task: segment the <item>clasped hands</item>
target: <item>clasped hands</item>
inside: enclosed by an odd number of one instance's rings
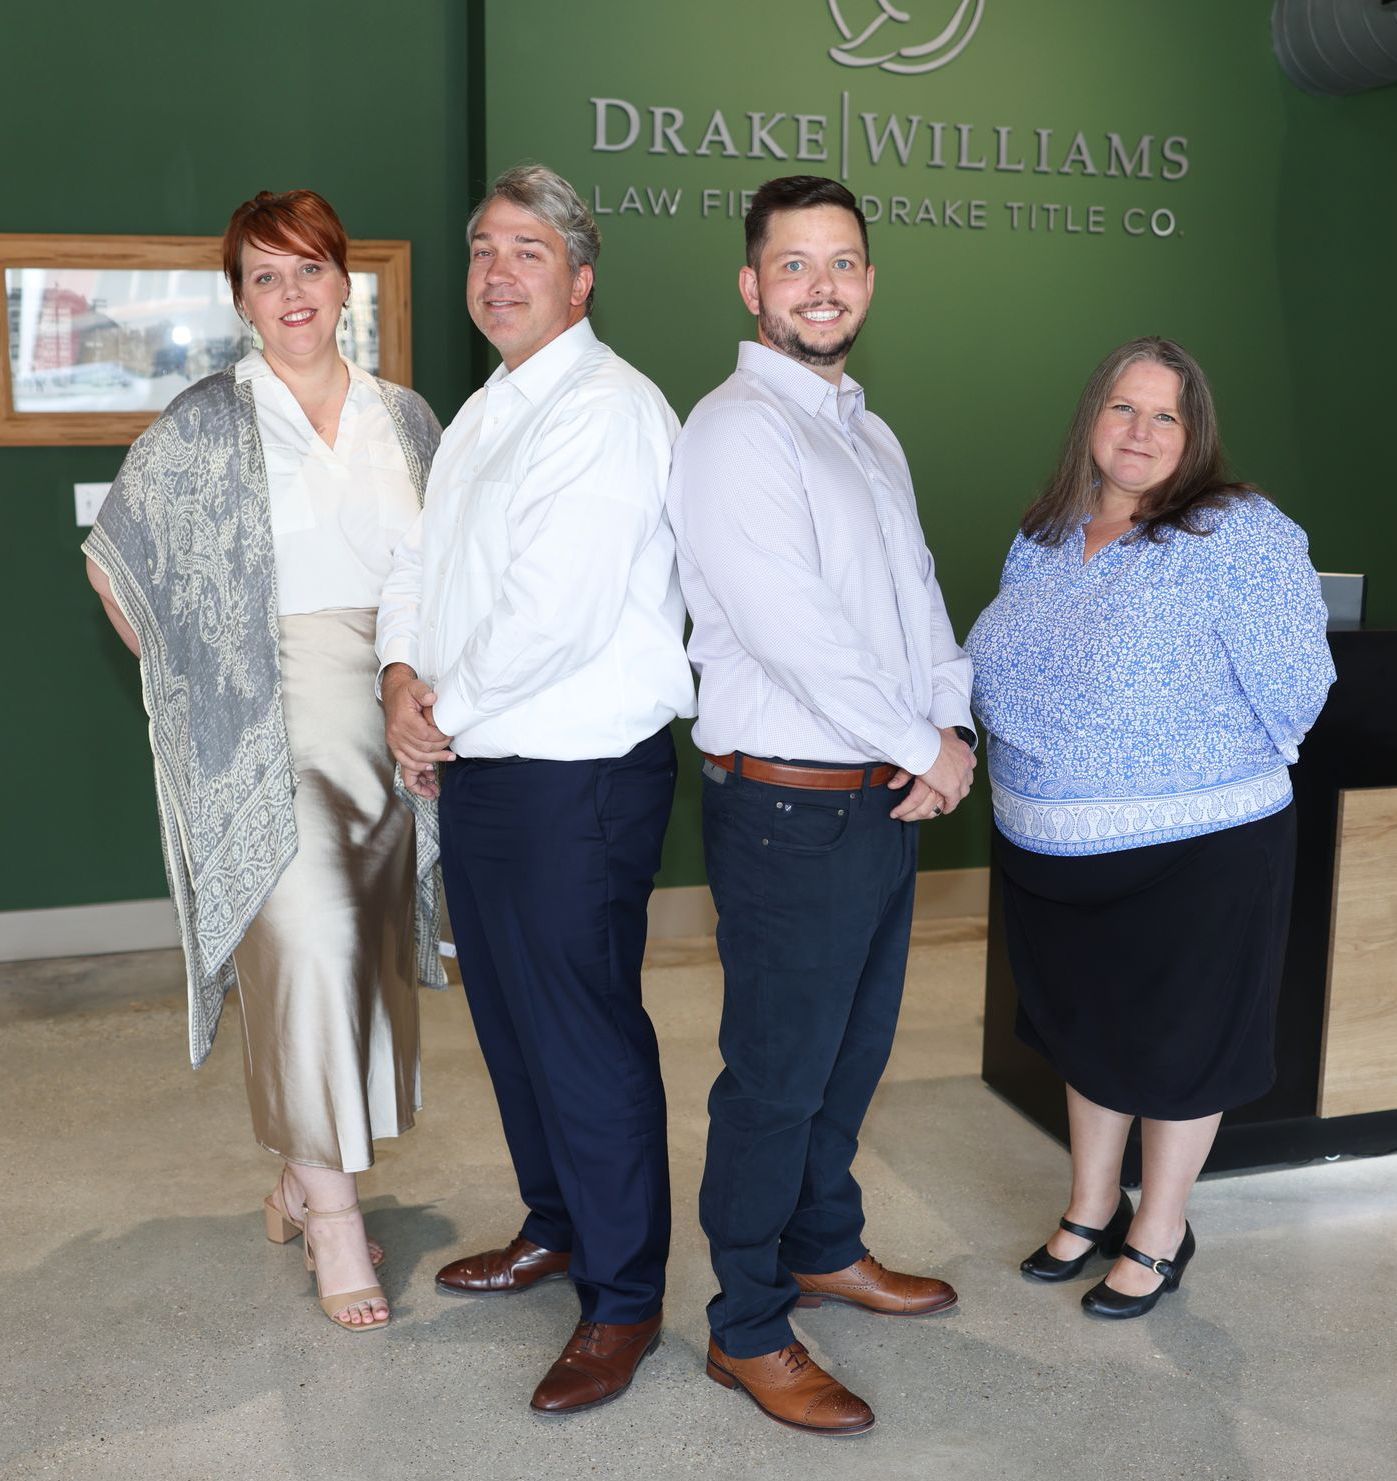
[[[952,727],[940,728],[942,746],[936,760],[927,772],[914,778],[907,770],[899,769],[887,785],[891,791],[911,785],[891,814],[892,818],[905,822],[913,822],[951,813],[969,792],[976,762],[976,755]]]
[[[429,684],[418,678],[410,666],[394,662],[383,671],[381,686],[387,744],[401,770],[405,786],[416,796],[434,800],[439,793],[434,764],[454,761],[456,757],[449,744],[450,738],[436,726],[432,709],[438,697]]]
[[[438,695],[405,664],[395,662],[384,670],[381,685],[387,743],[402,772],[405,786],[414,794],[429,799],[439,796],[434,766],[457,759],[449,744],[450,738],[436,726],[432,711]],[[914,822],[953,812],[969,791],[976,762],[976,756],[952,727],[941,729],[942,747],[930,770],[916,778],[900,768],[887,785],[891,791],[911,786],[890,815],[899,821]]]

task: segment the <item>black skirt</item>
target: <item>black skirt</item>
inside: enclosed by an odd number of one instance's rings
[[[1274,1082],[1274,1023],[1289,917],[1295,858],[1295,810],[1292,805],[1269,817],[1185,840],[1090,856],[1064,857],[1026,851],[995,831],[994,857],[1001,876],[1007,945],[1019,998],[1016,1035],[1044,1055],[1066,1082],[1089,1100],[1119,1112],[1166,1120],[1187,1120],[1209,1115],[1258,1099]]]

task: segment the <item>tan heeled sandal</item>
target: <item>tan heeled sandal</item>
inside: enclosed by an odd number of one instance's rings
[[[264,1198],[263,1203],[266,1238],[270,1241],[279,1244],[287,1244],[304,1233],[304,1224],[296,1221],[288,1212],[290,1206],[286,1194],[284,1181],[287,1169],[283,1166],[275,1191],[280,1196],[280,1208],[271,1193]]]
[[[390,1324],[391,1318],[358,1323],[340,1319],[339,1313],[351,1307],[376,1301],[387,1301],[380,1285],[355,1291],[324,1294],[307,1225],[311,1217],[324,1219],[345,1218],[359,1213],[359,1203],[355,1204],[339,1210],[321,1211],[303,1207],[304,1221],[301,1228],[305,1243],[305,1264],[307,1270],[315,1273],[318,1300],[324,1314],[339,1327],[350,1332],[361,1333],[385,1328]]]
[[[286,1168],[284,1164],[275,1192],[280,1198],[280,1207],[273,1195],[269,1194],[263,1200],[265,1231],[268,1240],[279,1245],[287,1244],[304,1234],[304,1223],[296,1220],[289,1212],[290,1204],[285,1187]],[[382,1266],[387,1254],[379,1243],[371,1238],[367,1241],[372,1265],[376,1270]]]

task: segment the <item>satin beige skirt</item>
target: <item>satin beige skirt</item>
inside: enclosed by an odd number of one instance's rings
[[[349,608],[280,618],[280,655],[285,719],[297,782],[294,802],[298,851],[235,952],[244,1034],[246,1080],[255,1136],[264,1147],[293,1162],[356,1173],[373,1165],[373,1139],[395,1136],[410,1128],[420,1100],[419,1019],[413,968],[414,849],[412,815],[391,793],[393,766],[375,693],[374,610]]]

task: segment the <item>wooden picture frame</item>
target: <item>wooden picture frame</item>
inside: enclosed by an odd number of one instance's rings
[[[184,386],[232,361],[251,343],[232,311],[230,293],[221,275],[221,238],[188,236],[151,237],[0,234],[0,445],[129,445]],[[400,385],[411,385],[410,243],[404,240],[354,240],[349,243],[348,268],[359,292],[352,294],[348,332],[376,363],[363,366]],[[164,298],[141,299],[139,274],[211,274],[218,279],[189,279],[203,297],[178,301],[169,285]],[[90,286],[122,287],[122,272],[131,294],[115,307]],[[205,328],[169,323],[184,306]],[[144,400],[140,408],[101,409],[96,403]],[[76,403],[72,409],[55,409],[65,399]]]

